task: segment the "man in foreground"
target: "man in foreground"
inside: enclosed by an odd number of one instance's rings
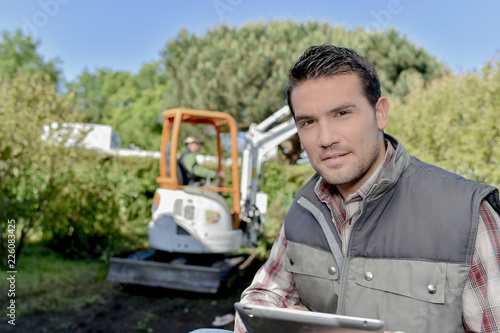
[[[289,72],[288,104],[295,118],[301,142],[317,174],[297,193],[267,262],[256,275],[251,285],[242,295],[241,303],[278,307],[305,308],[314,311],[383,319],[388,331],[421,332],[500,332],[500,205],[497,189],[471,181],[420,161],[408,153],[399,141],[383,132],[388,123],[389,101],[381,96],[379,79],[372,64],[352,51],[328,45],[309,47]],[[235,332],[245,332],[238,315],[235,324]]]

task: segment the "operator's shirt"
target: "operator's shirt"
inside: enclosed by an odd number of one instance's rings
[[[204,167],[197,162],[196,157],[196,153],[188,149],[185,154],[182,155],[181,159],[186,171],[190,173],[194,176],[202,179],[202,180],[208,177],[215,179],[217,175],[216,171]]]
[[[487,202],[481,202],[478,230],[471,269],[463,293],[463,324],[465,332],[500,332],[500,217]],[[278,307],[290,307],[294,305],[301,305],[299,296],[295,287],[292,274],[284,269],[284,260],[287,241],[282,227],[267,261],[256,274],[252,283],[243,293],[241,298],[244,303]],[[348,237],[353,223],[361,212],[362,200],[369,193],[373,186],[382,180],[392,176],[386,174],[386,169],[395,151],[394,147],[386,140],[387,149],[385,159],[367,181],[355,192],[351,194],[344,200],[335,185],[330,185],[321,177],[315,187],[315,192],[319,199],[329,207],[337,230],[342,241],[342,250],[345,254]],[[235,332],[241,333],[246,331],[237,314],[235,324]]]

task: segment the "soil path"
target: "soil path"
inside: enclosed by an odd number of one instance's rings
[[[239,298],[244,287],[242,285],[220,295],[205,295],[155,288],[132,286],[124,286],[106,282],[99,301],[80,309],[61,313],[27,314],[20,316],[16,321],[16,327],[0,322],[0,332],[79,332],[138,332],[151,333],[156,332],[179,333],[186,333],[198,328],[211,328],[216,316],[222,316],[229,313],[234,313],[233,305]],[[230,323],[220,328],[232,330],[234,323]]]

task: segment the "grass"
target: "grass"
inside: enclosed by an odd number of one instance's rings
[[[74,261],[63,258],[58,254],[38,243],[39,244],[27,244],[17,262],[16,269],[16,313],[20,316],[24,313],[58,312],[73,309],[77,309],[94,302],[102,302],[114,286],[105,281],[108,264],[103,261]],[[1,290],[7,290],[6,280],[2,279],[0,286]],[[7,292],[0,294],[1,304],[6,304],[3,299],[7,297]]]
[[[149,324],[151,320],[156,318],[157,316],[153,313],[149,312],[145,312],[140,315],[140,318],[137,323],[137,328],[140,332],[149,333],[153,332],[153,329],[149,328]]]

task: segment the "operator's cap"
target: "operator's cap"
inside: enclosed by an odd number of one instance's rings
[[[188,137],[184,140],[184,144],[196,143],[203,144],[203,141],[197,138],[193,137]]]

